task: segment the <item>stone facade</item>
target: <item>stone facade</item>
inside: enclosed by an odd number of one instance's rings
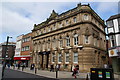
[[[106,44],[105,31],[105,27],[106,27],[103,20],[92,10],[89,4],[88,5],[84,5],[78,4],[77,7],[59,15],[53,10],[50,16],[46,21],[41,23],[41,24],[36,25],[35,23],[34,28],[32,31],[33,49],[33,63],[35,63],[37,68],[41,68],[45,69],[45,68],[49,69],[51,66],[52,64],[55,68],[56,65],[59,65],[60,70],[62,70],[71,71],[73,66],[75,65],[79,65],[80,72],[81,71],[89,71],[90,68],[95,67],[102,67],[104,63],[107,63],[106,50]]]

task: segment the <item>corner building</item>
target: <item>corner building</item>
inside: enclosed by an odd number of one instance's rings
[[[32,59],[34,64],[35,63],[37,68],[48,69],[52,66],[51,65],[54,67],[57,65],[59,65],[60,70],[71,71],[73,66],[75,65],[79,65],[79,70],[82,71],[88,71],[93,67],[103,67],[103,64],[107,63],[106,50],[106,44],[105,31],[105,27],[106,27],[103,20],[98,16],[90,6],[88,3],[88,5],[84,5],[78,4],[77,7],[61,14],[58,14],[53,10],[49,18],[47,18],[47,20],[37,25],[35,23],[34,28],[32,31],[33,49],[33,53],[32,55],[33,59]]]

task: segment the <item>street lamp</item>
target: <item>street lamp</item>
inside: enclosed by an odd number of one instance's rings
[[[5,48],[4,61],[3,61],[2,74],[2,79],[4,75],[4,71],[6,66],[6,55],[7,49],[9,38],[13,38],[8,36],[7,35],[7,40]]]

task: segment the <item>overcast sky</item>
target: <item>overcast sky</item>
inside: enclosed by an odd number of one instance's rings
[[[7,2],[1,2],[0,5],[0,43],[6,41],[6,37],[8,36],[12,36],[13,38],[9,40],[12,41],[16,42],[16,37],[22,34],[26,34],[30,32],[33,28],[34,23],[35,24],[38,24],[45,20],[49,17],[52,10],[54,10],[59,14],[60,14],[68,10],[75,8],[79,2],[46,2],[14,2],[9,2],[5,1]],[[106,20],[111,16],[117,14],[118,14],[118,2],[84,2],[81,4],[86,4],[90,3],[90,5],[95,12],[103,19]]]

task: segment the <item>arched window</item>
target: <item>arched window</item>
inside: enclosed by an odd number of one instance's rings
[[[89,43],[89,37],[87,36],[85,36],[85,43]]]
[[[75,16],[73,19],[74,23],[78,22],[77,21],[77,18]]]
[[[83,18],[84,16],[84,20],[88,20],[88,14],[84,14]]]
[[[78,45],[78,34],[74,34],[74,45]]]

